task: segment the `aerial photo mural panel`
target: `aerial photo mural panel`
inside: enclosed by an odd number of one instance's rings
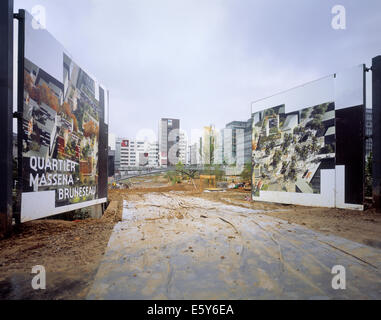
[[[21,211],[22,221],[28,221],[105,202],[108,193],[98,187],[107,188],[107,181],[99,181],[107,178],[107,174],[101,175],[99,169],[106,166],[99,161],[107,162],[106,147],[100,147],[107,140],[108,128],[105,117],[106,101],[105,95],[109,93],[91,76],[76,64],[59,43],[45,30],[36,30],[31,27],[31,16],[27,13],[26,28],[24,71],[24,102],[22,135],[23,173],[23,183]],[[44,51],[41,45],[52,50]]]
[[[254,201],[261,201],[311,206],[334,207],[360,210],[364,209],[364,122],[365,116],[363,64],[344,72],[327,77],[253,103],[252,116],[253,121],[252,132],[252,196]]]
[[[334,103],[329,102],[317,106],[290,113],[285,113],[285,106],[280,106],[265,110],[254,114],[253,131],[253,165],[254,197],[260,197],[260,190],[293,192],[302,193],[321,193],[320,178],[321,169],[334,169],[335,165],[335,118]]]

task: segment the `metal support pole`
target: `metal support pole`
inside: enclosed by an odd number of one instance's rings
[[[23,120],[24,98],[24,79],[25,35],[25,10],[21,9],[15,16],[18,20],[18,69],[17,102],[17,116],[16,114],[18,131],[17,132],[17,147],[18,145],[17,158],[18,171],[17,178],[17,212],[14,216],[17,224],[21,224],[21,202],[23,186],[23,156],[22,152],[23,146]]]
[[[373,170],[373,201],[376,208],[377,212],[381,213],[381,56],[378,56],[372,59],[372,86],[373,104],[372,108],[373,116]]]
[[[11,232],[13,215],[12,204],[13,166],[12,162],[13,144],[13,53],[13,16],[14,4],[13,0],[2,0],[0,3],[0,37],[1,41],[0,50],[0,151],[0,237],[8,236]]]

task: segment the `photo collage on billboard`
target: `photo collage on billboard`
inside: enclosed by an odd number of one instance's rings
[[[321,189],[320,182],[321,169],[334,169],[335,165],[335,111],[333,102],[328,102],[317,106],[286,114],[284,105],[268,109],[254,114],[253,119],[253,166],[254,196],[258,197],[261,190],[293,192],[302,193],[320,193]]]
[[[365,112],[364,81],[365,65],[360,65],[317,80],[252,103],[252,198],[256,201],[312,206],[333,207],[364,210],[365,130]]]
[[[108,106],[108,92],[97,80],[77,65],[60,44],[45,30],[34,30],[31,25],[32,17],[26,12],[25,39],[23,125],[22,129],[23,179],[22,216],[29,220],[43,216],[47,216],[107,201],[107,151],[108,129],[106,114]],[[30,212],[32,206],[27,206],[44,198],[46,202],[40,207],[40,213]],[[46,48],[50,46],[52,50],[46,52],[38,45],[43,43]],[[102,168],[106,168],[106,176],[102,172]]]

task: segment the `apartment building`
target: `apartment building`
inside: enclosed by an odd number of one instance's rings
[[[147,165],[148,161],[147,144],[143,141],[137,141],[126,138],[117,138],[116,140],[115,161],[115,165],[116,171],[122,171],[128,168],[134,167],[145,166]]]

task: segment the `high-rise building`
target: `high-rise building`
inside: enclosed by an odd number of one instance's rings
[[[244,135],[244,163],[247,164],[252,162],[252,138],[253,140],[252,134],[253,122],[253,118],[250,118],[246,123],[246,125]]]
[[[159,163],[161,167],[175,166],[180,160],[180,120],[176,119],[169,119],[161,119],[159,123]]]
[[[115,134],[111,133],[109,133],[108,138],[108,145],[111,150],[115,151],[116,149],[116,138]]]
[[[191,165],[191,155],[192,147],[193,146],[189,145],[187,147],[187,154],[186,161],[187,159],[186,164],[187,165]]]
[[[123,171],[129,168],[134,167],[147,166],[148,162],[148,155],[146,142],[142,141],[137,141],[126,138],[116,138],[115,165],[116,171]]]
[[[216,163],[223,163],[229,165],[235,164],[239,166],[242,166],[247,163],[251,163],[252,145],[252,118],[247,121],[234,121],[227,124],[225,128],[220,131],[219,137],[217,140],[216,159]]]
[[[189,164],[192,165],[198,165],[202,163],[201,159],[202,159],[201,155],[202,155],[201,147],[202,143],[201,145],[202,138],[200,138],[200,140],[189,147],[189,157],[190,155]]]
[[[234,121],[226,125],[224,136],[225,136],[224,143],[224,151],[226,158],[227,165],[228,164],[244,165],[244,138],[245,134],[246,122],[238,121]]]
[[[217,164],[221,165],[223,164],[224,156],[224,145],[223,141],[224,139],[223,130],[219,130],[221,131],[216,132],[215,146],[214,151],[214,163]]]
[[[215,148],[215,144],[217,135],[216,132],[215,128],[212,124],[211,126],[204,127],[204,131],[201,143],[202,156],[201,154],[203,164],[214,164]]]
[[[183,164],[187,164],[187,158],[188,142],[186,138],[186,134],[184,131],[180,131],[179,152],[180,150],[180,160],[182,163]]]
[[[148,144],[148,166],[152,168],[156,168],[159,167],[159,144],[156,140],[156,142],[152,142]]]
[[[121,159],[121,143],[123,139],[122,138],[118,138],[116,139],[115,148],[115,156],[114,160],[115,166],[115,172],[119,172]]]
[[[236,151],[235,132],[233,129],[229,128],[224,128],[223,130],[222,128],[223,144],[223,163],[229,165],[234,164],[236,161]]]
[[[111,147],[108,147],[108,177],[110,177],[114,176],[115,172],[115,150],[112,150]]]

